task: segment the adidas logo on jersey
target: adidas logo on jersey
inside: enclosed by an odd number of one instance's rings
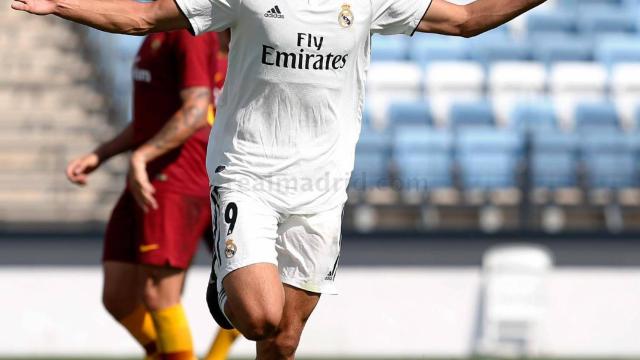
[[[265,13],[264,16],[264,17],[273,18],[282,19],[285,17],[284,16],[277,5],[276,5]]]

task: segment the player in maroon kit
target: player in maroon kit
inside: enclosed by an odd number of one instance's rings
[[[134,89],[133,121],[113,139],[102,144],[93,152],[70,162],[67,168],[67,175],[70,181],[81,186],[86,183],[88,175],[113,156],[132,150],[126,188],[114,209],[106,231],[103,257],[104,273],[103,302],[110,314],[124,326],[145,349],[149,359],[195,360],[189,327],[180,300],[186,271],[195,253],[200,239],[211,227],[208,178],[205,166],[206,147],[213,117],[212,102],[218,44],[217,36],[212,33],[193,38],[186,30],[148,35],[137,54],[133,71]]]

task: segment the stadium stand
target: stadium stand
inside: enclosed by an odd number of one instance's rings
[[[466,102],[456,102],[451,105],[451,110],[449,122],[449,126],[456,130],[467,128],[495,127],[496,123],[492,106],[490,102],[485,100],[478,100],[480,101]]]
[[[488,71],[488,86],[490,90],[490,96],[495,107],[496,119],[500,125],[504,126],[509,124],[509,115],[514,112],[514,107],[519,103],[530,99],[537,100],[543,96],[545,92],[547,74],[544,66],[539,63],[528,61],[518,61],[514,62],[498,62],[491,65]]]
[[[530,159],[530,182],[534,190],[531,194],[533,202],[541,205],[556,204],[567,205],[576,203],[580,201],[578,173],[578,160],[577,156],[578,140],[576,134],[562,132],[552,128],[536,130],[531,138]]]
[[[425,127],[405,126],[396,129],[393,144],[393,160],[398,172],[398,179],[400,187],[403,191],[417,190],[421,192],[431,192],[443,188],[451,188],[455,185],[452,174],[453,158],[453,137],[451,132],[446,130],[436,130]]]
[[[394,199],[404,211],[414,203],[414,218],[438,205],[427,195],[435,189],[452,189],[460,195],[455,206],[476,209],[476,226],[481,226],[482,209],[488,206],[505,206],[503,200],[527,209],[527,214],[538,214],[537,207],[562,213],[568,227],[580,223],[604,229],[614,222],[630,229],[640,224],[623,214],[636,212],[639,185],[637,129],[640,113],[640,0],[555,0],[508,25],[471,39],[452,39],[437,35],[418,34],[409,42],[406,38],[374,36],[369,93],[390,95],[368,97],[367,110],[376,120],[375,132],[390,142],[391,156],[377,157],[388,164],[377,163],[376,169],[389,169],[390,186],[403,195]],[[384,224],[385,218],[392,218],[398,227],[404,226],[386,205],[377,218],[382,227],[394,227],[393,223]],[[370,161],[361,148],[356,156],[356,168],[363,169],[362,161]],[[409,67],[413,76],[420,74],[420,83],[396,75],[410,76]],[[611,221],[610,216],[624,216],[624,221]],[[495,197],[496,192],[509,192],[509,196]],[[396,84],[405,84],[402,92]],[[468,193],[482,194],[469,198]],[[429,228],[439,226],[430,221]],[[584,217],[575,221],[574,214]],[[385,177],[377,171],[376,177]]]
[[[424,66],[433,61],[452,60],[462,60],[468,58],[468,51],[463,40],[459,38],[447,38],[443,36],[419,33],[414,35],[409,48],[409,59]],[[375,37],[375,43],[379,39]]]
[[[386,126],[388,108],[391,102],[396,101],[416,101],[421,99],[422,89],[422,71],[418,65],[407,62],[384,61],[375,63],[371,65],[369,71],[372,81],[368,82],[368,91],[367,95],[369,99],[371,120],[372,127],[382,127]]]
[[[390,181],[389,173],[391,142],[390,136],[386,133],[382,133],[371,130],[361,132],[360,140],[356,148],[356,155],[359,159],[354,169],[353,173],[352,184],[364,190],[389,185]]]
[[[457,137],[456,150],[457,160],[460,166],[461,180],[462,187],[468,191],[478,190],[487,191],[513,190],[518,188],[518,166],[521,156],[521,149],[523,144],[522,137],[516,132],[501,129],[483,128],[467,128],[459,132]]]
[[[635,128],[640,118],[635,117],[638,104],[638,100],[640,97],[640,77],[636,75],[640,73],[640,63],[626,63],[618,65],[611,69],[610,82],[610,87],[611,97],[615,103],[624,129],[631,130]]]
[[[418,125],[429,126],[433,125],[433,121],[430,107],[427,102],[417,101],[412,102],[394,102],[389,107],[389,115],[388,113],[389,122],[388,126],[393,127],[397,127],[407,125]]]
[[[95,70],[83,55],[82,41],[76,30],[67,23],[51,18],[46,19],[12,13],[9,6],[3,6],[0,10],[0,109],[0,161],[2,168],[0,175],[0,226],[6,228],[13,226],[34,230],[36,224],[46,224],[49,228],[64,224],[72,227],[94,222],[103,222],[114,200],[114,181],[123,171],[123,163],[116,161],[94,176],[86,189],[77,189],[67,183],[64,173],[67,160],[93,148],[97,140],[109,136],[113,131],[105,111],[107,103],[96,87]]]
[[[442,61],[430,63],[425,69],[424,80],[424,93],[422,98],[431,103],[435,120],[440,126],[447,126],[451,105],[455,102],[477,100],[481,97],[484,90],[486,79],[485,73],[481,65],[471,61]]]
[[[536,100],[516,102],[510,114],[510,124],[515,131],[526,132],[534,132],[541,129],[548,129],[552,130],[558,128],[558,122],[554,106],[548,99],[541,98]]]

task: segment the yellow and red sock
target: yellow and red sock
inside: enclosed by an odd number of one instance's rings
[[[204,360],[226,360],[232,346],[234,342],[240,334],[236,329],[230,330],[220,329],[217,334],[211,346],[209,351]]]
[[[159,359],[164,360],[193,360],[195,359],[191,334],[186,316],[182,305],[178,304],[165,309],[151,312],[157,333],[157,340]]]
[[[119,321],[145,350],[146,355],[148,359],[153,359],[157,352],[156,340],[157,338],[157,333],[151,316],[144,305],[141,305],[130,314],[119,320]]]

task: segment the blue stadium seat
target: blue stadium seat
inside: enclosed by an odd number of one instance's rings
[[[424,190],[447,187],[453,187],[452,167],[453,163],[452,151],[453,139],[451,132],[444,130],[436,130],[428,128],[405,126],[397,129],[395,134],[393,156],[394,162],[397,167],[399,184],[405,190]]]
[[[587,173],[587,179],[588,183],[591,188],[603,188],[614,189],[639,187],[638,176],[635,158],[632,153],[616,154],[601,153],[603,154],[595,154],[587,159],[585,164]]]
[[[635,157],[633,143],[627,135],[620,131],[603,132],[598,131],[596,131],[582,134],[581,139],[582,160],[585,167],[588,185],[592,188],[603,188],[614,189],[631,187],[635,187],[639,185],[638,178],[638,166]]]
[[[484,100],[483,101],[454,103],[451,107],[449,123],[452,128],[459,129],[470,127],[493,127],[496,123],[492,105],[488,101]]]
[[[359,141],[356,147],[355,162],[354,169],[350,186],[353,189],[363,190],[383,186],[389,185],[389,173],[390,149],[391,140],[388,134],[365,129],[361,133]]]
[[[591,41],[583,37],[570,35],[563,33],[554,32],[550,33],[542,33],[532,34],[531,39],[533,47],[532,53],[533,59],[548,64],[560,61],[591,61],[593,58],[593,46]]]
[[[522,148],[522,138],[521,134],[510,130],[486,128],[473,128],[460,131],[457,138],[457,150],[461,152],[475,153],[476,152],[493,152],[514,151],[519,152]]]
[[[577,168],[578,170],[577,153],[577,135],[564,133],[557,130],[546,129],[533,132],[531,143],[531,152],[530,177],[532,185],[536,188],[556,189],[561,188],[577,187],[578,183]]]
[[[635,11],[640,10],[640,1],[638,0],[622,0],[623,6],[630,11]]]
[[[368,129],[363,129],[360,135],[359,140],[356,146],[356,152],[389,152],[391,143],[391,137],[389,133],[383,132],[379,132],[374,130]]]
[[[379,35],[372,37],[371,54],[371,61],[399,61],[406,60],[408,55],[409,39],[407,36],[400,35],[384,36]]]
[[[542,129],[533,133],[531,144],[532,150],[543,152],[547,151],[554,152],[575,152],[577,149],[577,145],[578,135],[574,133],[568,133],[553,129]]]
[[[410,42],[409,55],[410,60],[417,62],[423,65],[433,61],[456,60],[465,60],[468,56],[468,51],[466,43],[460,38],[456,38],[433,34],[424,34],[420,33],[415,35],[415,39]]]
[[[605,34],[633,34],[637,32],[637,22],[636,15],[630,12],[624,11],[619,7],[588,6],[590,7],[581,7],[578,22],[578,28],[581,33],[591,36]]]
[[[363,110],[361,123],[361,127],[363,131],[368,131],[374,129],[371,111],[370,107],[369,107],[365,105],[364,109]]]
[[[520,103],[515,106],[511,115],[511,123],[513,127],[519,131],[535,131],[543,129],[557,129],[558,121],[554,107],[551,101],[540,101],[538,102],[528,102]]]
[[[626,36],[609,36],[598,39],[595,50],[595,56],[596,60],[601,62],[610,67],[618,63],[625,62],[640,62],[640,42],[638,37]]]
[[[532,154],[530,167],[532,184],[535,188],[553,189],[564,188],[574,188],[578,186],[577,167],[577,163],[575,155],[568,153],[537,152]]]
[[[497,28],[468,39],[461,40],[469,47],[488,45],[492,43],[507,41],[512,39],[512,38],[505,25],[501,27]]]
[[[618,6],[622,6],[623,2],[622,0],[557,0],[560,7],[574,10],[578,9],[583,6],[607,6],[611,7]]]
[[[574,12],[570,11],[535,11],[526,17],[526,23],[527,33],[532,34],[542,32],[571,33],[575,32],[576,28],[576,17]]]
[[[640,103],[636,108],[634,112],[634,124],[636,127],[636,129],[640,129]]]
[[[452,135],[450,131],[446,130],[427,128],[420,126],[401,126],[395,129],[394,135],[393,150],[395,154],[402,154],[418,152],[423,153],[434,151],[451,151],[453,143]]]
[[[591,129],[616,129],[620,128],[620,123],[615,105],[613,103],[605,102],[588,102],[577,104],[575,110],[575,128],[579,131],[588,131]]]
[[[433,124],[433,120],[431,110],[428,103],[421,101],[417,101],[413,102],[395,102],[391,104],[388,111],[389,125],[393,127],[408,125],[416,125],[429,126]]]
[[[462,180],[463,187],[468,190],[492,190],[514,188],[518,186],[517,179],[517,158],[507,153],[480,153],[476,154],[464,154],[459,157],[459,162],[461,170]]]
[[[518,41],[511,39],[506,39],[502,41],[495,41],[474,43],[471,47],[471,59],[478,61],[486,66],[493,62],[500,61],[523,61],[531,59],[531,49],[529,44],[524,42]]]
[[[521,156],[523,141],[522,137],[517,132],[491,129],[468,129],[459,133],[456,144],[456,153],[460,169],[462,183],[465,189],[491,190],[518,187],[518,166]]]
[[[636,131],[634,132],[630,132],[626,133],[626,135],[627,141],[634,154],[639,161],[640,159],[640,132]]]
[[[630,136],[621,130],[599,131],[601,130],[594,129],[594,130],[584,132],[580,134],[580,148],[583,154],[602,153],[617,153],[629,151],[633,151],[634,145],[634,137]]]

